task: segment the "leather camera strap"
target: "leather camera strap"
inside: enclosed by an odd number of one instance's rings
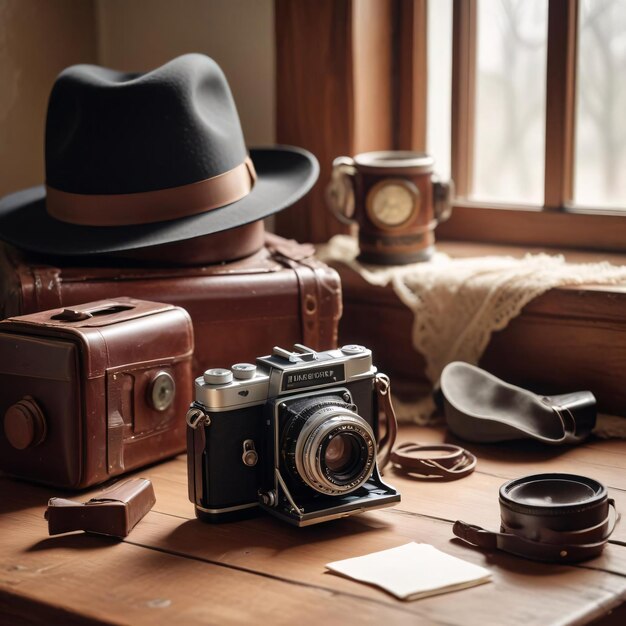
[[[608,499],[609,513],[601,523],[592,527],[574,531],[565,531],[561,532],[543,529],[541,535],[542,541],[532,540],[514,533],[516,529],[503,528],[503,532],[495,532],[461,521],[456,521],[453,527],[453,532],[455,536],[471,544],[486,550],[500,550],[520,556],[542,561],[561,562],[576,562],[593,556],[608,540],[615,528],[618,519],[614,499]],[[612,524],[610,510],[613,509],[613,519]]]
[[[395,442],[397,434],[397,420],[390,393],[391,386],[389,376],[379,372],[375,375],[374,383],[378,399],[378,411],[382,410],[386,418],[386,430],[384,436],[379,440],[378,445],[379,450],[377,461],[379,470],[382,474],[385,467],[389,462]]]
[[[204,465],[206,442],[206,433],[205,426],[210,423],[210,419],[204,412],[199,410],[194,412],[193,409],[187,413],[186,420],[188,426],[187,431],[187,448],[194,452],[187,455],[188,465],[188,487],[189,499],[195,504],[200,505],[203,499]]]
[[[420,478],[435,479],[442,481],[449,481],[462,478],[473,472],[476,466],[477,460],[473,454],[459,446],[448,444],[423,444],[406,442],[393,449],[397,433],[397,420],[391,398],[389,378],[384,374],[378,373],[375,378],[375,386],[378,396],[379,409],[386,415],[386,432],[379,442],[378,466],[381,473],[389,461],[395,469]]]

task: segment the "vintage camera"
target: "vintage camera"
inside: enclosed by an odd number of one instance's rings
[[[394,504],[400,500],[400,494],[381,480],[377,465],[378,399],[376,388],[379,375],[372,363],[371,351],[361,346],[351,345],[321,353],[296,343],[292,352],[276,347],[271,355],[258,358],[256,365],[244,363],[233,365],[231,369],[211,369],[195,380],[195,400],[187,413],[188,445],[189,497],[195,506],[197,517],[205,521],[218,522],[240,518],[261,508],[295,525],[304,526]]]

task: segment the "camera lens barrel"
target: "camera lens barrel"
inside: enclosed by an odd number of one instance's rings
[[[300,479],[317,492],[329,495],[342,495],[356,490],[368,480],[373,473],[376,457],[376,442],[371,426],[358,414],[340,406],[331,405],[322,407],[312,413],[303,424],[295,440],[295,467]]]

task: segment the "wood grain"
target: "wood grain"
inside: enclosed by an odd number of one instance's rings
[[[477,0],[453,0],[453,30],[451,112],[451,174],[455,184],[456,194],[460,199],[471,194],[473,179],[475,114],[476,66],[477,43],[476,39],[477,29]]]
[[[427,94],[428,74],[427,51],[428,32],[427,23],[427,0],[398,0],[396,8],[396,30],[397,34],[395,52],[397,67],[397,81],[394,87],[395,117],[396,121],[394,147],[400,150],[426,151],[427,117]]]
[[[455,201],[450,219],[436,228],[437,241],[446,240],[540,247],[562,248],[566,247],[584,250],[596,250],[606,252],[626,252],[626,220],[623,213],[606,211],[541,211],[536,208],[520,206],[500,206],[464,201]]]
[[[349,156],[363,152],[392,148],[393,142],[393,74],[394,70],[393,47],[393,28],[394,0],[352,0],[352,78],[354,91],[353,110],[353,143]]]
[[[326,240],[332,232],[345,232],[325,208],[324,186],[329,179],[333,158],[342,154],[351,155],[353,140],[353,110],[354,96],[351,76],[352,6],[350,1],[314,0],[275,0],[276,53],[276,130],[278,142],[301,146],[313,152],[320,162],[320,180],[311,192],[301,201],[276,215],[276,232],[304,241]]]
[[[583,445],[573,447],[567,446],[559,447],[547,446],[534,441],[511,442],[488,445],[462,441],[441,427],[423,427],[404,425],[401,430],[401,439],[435,442],[446,441],[462,445],[477,455],[480,464],[479,468],[480,472],[506,480],[520,476],[541,472],[562,472],[582,474],[596,479],[617,491],[626,492],[626,440],[606,440],[592,439]]]
[[[277,0],[275,6],[276,50],[276,119],[277,139],[279,143],[301,146],[313,152],[320,162],[320,176],[317,184],[302,201],[276,215],[276,232],[303,241],[325,241],[334,233],[347,231],[329,212],[324,196],[334,158],[342,155],[349,156],[368,150],[392,148],[392,81],[391,62],[392,0]]]
[[[551,0],[548,4],[547,80],[546,99],[544,207],[548,209],[560,210],[572,200],[573,195],[574,159],[575,107],[576,97],[575,90],[577,34],[577,0]]]
[[[33,487],[24,498],[24,486],[15,483],[7,488],[3,480],[3,494],[12,499],[12,505],[25,507],[2,516],[3,534],[0,545],[0,620],[3,624],[12,611],[13,597],[34,599],[30,616],[32,623],[49,623],[50,616],[65,611],[102,622],[120,624],[171,624],[175,621],[186,624],[239,624],[253,622],[279,624],[331,622],[346,612],[361,623],[373,623],[379,605],[376,601],[334,592],[331,581],[323,587],[308,582],[291,582],[285,577],[248,572],[245,568],[212,563],[189,551],[176,553],[166,546],[140,546],[132,535],[127,542],[81,534],[47,538],[43,518],[42,495],[50,493]],[[382,607],[386,620],[396,624],[409,624],[409,615],[401,603],[386,603]],[[150,514],[157,517],[157,527],[164,533],[174,533],[181,527],[181,520],[167,515]],[[184,530],[182,535],[214,545],[210,528],[198,522],[191,522],[207,534],[199,536]],[[150,518],[142,523],[148,531],[152,525]],[[240,534],[240,546],[248,545],[248,541]],[[38,495],[39,505],[33,505],[33,493]],[[45,605],[51,605],[55,611],[48,613]]]
[[[380,511],[303,529],[292,528],[267,515],[239,523],[207,525],[193,519],[193,508],[187,500],[184,456],[140,472],[152,479],[158,499],[153,510],[124,542],[78,534],[47,539],[41,512],[53,490],[0,479],[3,495],[0,543],[0,587],[10,607],[14,594],[102,621],[161,624],[175,619],[190,623],[241,623],[251,617],[272,623],[333,621],[340,615],[352,623],[413,623],[417,619],[436,624],[514,624],[585,623],[616,607],[626,591],[626,579],[622,574],[626,548],[611,544],[603,556],[581,567],[542,565],[503,554],[486,555],[452,539],[450,520],[435,517],[463,518],[490,526],[496,525],[493,477],[480,474],[447,486],[422,483],[395,476],[386,476],[403,490],[403,501],[396,509]],[[465,559],[491,568],[495,582],[462,592],[404,604],[377,589],[325,573],[324,563],[398,545],[411,541],[426,542]],[[419,429],[420,437],[443,438],[442,429]],[[403,438],[418,434],[412,429],[405,429]],[[72,593],[80,581],[81,594]]]

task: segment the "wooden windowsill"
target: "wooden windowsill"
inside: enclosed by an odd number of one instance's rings
[[[591,250],[603,255],[609,252],[616,253],[618,257],[626,252],[626,217],[618,212],[586,211],[563,210],[559,211],[541,210],[537,207],[510,206],[456,200],[450,219],[438,227],[436,233],[438,241],[473,242],[480,246],[486,242],[507,246],[539,247],[543,246],[551,248],[552,252],[561,249]]]
[[[480,363],[485,368],[508,381],[547,393],[560,393],[589,388],[597,395],[600,411],[615,414],[626,414],[626,388],[621,381],[621,373],[626,371],[626,286],[588,286],[554,288],[529,302],[518,317],[514,318],[504,330],[494,333]],[[399,299],[391,287],[380,288],[369,284],[358,274],[342,263],[332,263],[341,276],[344,296],[344,314],[340,324],[339,340],[343,343],[361,343],[373,349],[379,367],[388,374],[407,399],[422,392],[426,382],[424,358],[412,346],[413,313]],[[607,261],[619,265],[626,265],[626,255],[446,241],[437,243],[438,250],[456,258],[498,255],[521,257],[528,253],[563,254],[567,261],[577,263]]]
[[[564,248],[551,248],[538,246],[534,247],[513,245],[506,245],[461,241],[437,241],[437,249],[451,256],[459,258],[485,256],[500,256],[504,255],[520,258],[529,253],[535,254],[544,253],[551,255],[563,255],[568,262],[575,263],[593,263],[607,261],[616,265],[626,265],[626,253],[589,251]]]

